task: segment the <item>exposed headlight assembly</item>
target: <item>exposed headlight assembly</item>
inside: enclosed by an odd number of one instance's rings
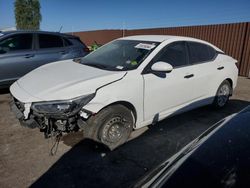
[[[61,115],[66,116],[77,113],[82,107],[88,103],[94,98],[95,94],[89,94],[91,95],[87,95],[79,97],[69,100],[61,100],[55,101],[41,102],[33,103],[31,107],[32,110],[40,114],[55,115]]]

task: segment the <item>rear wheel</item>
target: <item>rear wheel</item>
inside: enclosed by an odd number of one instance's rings
[[[134,117],[132,111],[122,105],[112,105],[100,111],[94,118],[89,126],[93,127],[96,131],[92,138],[97,141],[102,143],[112,150],[116,148],[126,142],[129,137],[131,132],[132,132],[134,123]]]
[[[226,80],[222,82],[217,91],[216,97],[215,98],[213,104],[216,108],[220,108],[224,107],[227,103],[229,99],[230,93],[231,95],[232,90],[231,83],[230,85],[229,81]]]

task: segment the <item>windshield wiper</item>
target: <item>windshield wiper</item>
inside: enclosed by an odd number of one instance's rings
[[[98,68],[101,69],[108,69],[109,67],[105,65],[101,64],[91,63],[83,63],[83,65],[85,65]]]

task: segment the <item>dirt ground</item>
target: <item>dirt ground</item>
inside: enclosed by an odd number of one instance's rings
[[[100,145],[88,140],[82,140],[82,134],[74,133],[63,137],[59,144],[58,150],[55,156],[50,156],[49,152],[51,145],[51,140],[45,140],[42,133],[37,129],[30,129],[21,127],[11,111],[9,107],[10,96],[7,90],[0,91],[0,177],[0,187],[94,187],[127,187],[135,182],[149,170],[178,151],[189,142],[195,138],[212,125],[219,120],[233,113],[237,112],[246,106],[250,104],[250,79],[241,77],[238,81],[238,85],[228,105],[223,109],[216,111],[209,107],[204,107],[169,118],[153,126],[149,126],[149,129],[138,130],[135,134],[143,134],[134,139],[112,152],[110,152]]]

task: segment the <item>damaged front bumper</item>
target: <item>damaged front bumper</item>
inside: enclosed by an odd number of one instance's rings
[[[10,104],[11,109],[22,126],[30,128],[39,128],[41,132],[45,132],[44,133],[45,138],[50,138],[48,137],[56,136],[63,133],[74,132],[78,131],[82,129],[87,125],[86,120],[90,117],[92,113],[83,109],[82,109],[74,114],[69,115],[71,116],[67,116],[53,115],[53,116],[46,114],[39,114],[30,110],[28,117],[27,119],[25,116],[25,104],[21,102],[14,98],[13,99]]]
[[[21,103],[19,102],[17,102],[13,99],[10,103],[10,107],[12,111],[15,115],[16,117],[19,121],[22,126],[32,128],[39,128],[39,124],[32,118],[25,120],[24,111],[25,110]]]

